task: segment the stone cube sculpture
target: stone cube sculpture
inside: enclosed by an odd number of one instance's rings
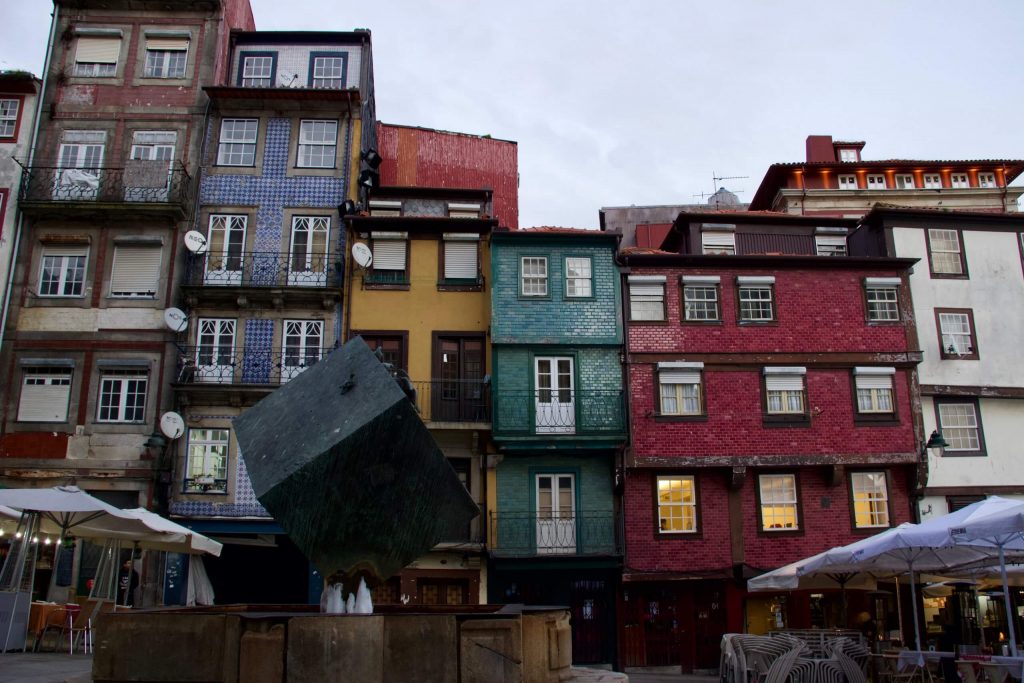
[[[395,380],[360,337],[335,350],[234,420],[238,444],[257,498],[328,581],[344,580],[348,591],[356,587],[350,580],[357,574],[378,581],[387,578],[452,534],[462,534],[479,510],[418,415],[415,408]]]

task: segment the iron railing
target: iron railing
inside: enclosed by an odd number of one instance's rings
[[[490,551],[492,555],[502,557],[531,557],[553,555],[621,555],[623,546],[619,515],[613,512],[574,512],[546,514],[535,512],[498,512],[490,512]]]
[[[324,254],[317,255],[270,252],[236,251],[228,250],[220,253],[190,254],[186,263],[184,285],[218,287],[282,287],[287,286],[317,288],[340,287],[341,265]]]
[[[206,493],[227,493],[227,478],[197,477],[185,478],[183,485],[183,493],[189,494]]]
[[[184,208],[191,204],[193,180],[184,167],[177,165],[169,169],[166,161],[138,161],[130,161],[123,167],[65,168],[57,166],[33,166],[24,170],[19,197],[21,202],[88,202],[121,203],[133,205],[177,205]]]
[[[493,429],[495,437],[520,435],[579,436],[616,436],[626,434],[624,392],[616,390],[543,390],[520,392],[499,390],[493,395]]]
[[[178,384],[213,385],[281,385],[292,379],[319,360],[323,352],[317,348],[282,352],[260,349],[240,349],[227,346],[211,344],[188,347],[181,347],[176,380]]]
[[[412,382],[416,392],[416,406],[423,420],[430,422],[462,422],[487,423],[491,422],[490,387],[482,380],[432,380]]]

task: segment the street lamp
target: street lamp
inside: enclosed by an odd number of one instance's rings
[[[929,470],[928,452],[933,449],[937,451],[937,457],[941,457],[943,450],[949,446],[940,432],[936,429],[931,434],[927,442],[923,444],[920,453],[920,461],[917,470],[918,486],[919,490],[924,489],[927,485]]]

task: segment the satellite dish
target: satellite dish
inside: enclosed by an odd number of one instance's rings
[[[359,266],[364,268],[369,267],[372,263],[373,258],[371,249],[363,243],[357,242],[352,245],[352,257]]]
[[[182,310],[172,307],[164,310],[164,322],[169,329],[175,332],[183,332],[188,327],[188,319],[186,314]]]
[[[201,233],[194,230],[189,230],[184,237],[185,246],[191,253],[202,254],[206,252],[208,247],[206,237]]]
[[[181,436],[184,432],[185,428],[185,424],[181,415],[176,412],[171,411],[163,414],[160,420],[160,428],[162,433],[169,439],[174,440]]]

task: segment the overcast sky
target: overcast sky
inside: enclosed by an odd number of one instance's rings
[[[520,170],[520,225],[596,226],[600,206],[695,203],[714,189],[712,176],[750,176],[721,182],[749,202],[770,163],[803,160],[807,134],[831,134],[837,139],[867,140],[864,157],[941,159],[1024,158],[1024,84],[1019,67],[1024,1],[995,2],[858,0],[854,3],[772,0],[698,2],[581,0],[577,2],[433,0],[251,0],[258,30],[348,30],[365,27],[372,30],[378,118],[383,122],[439,128],[518,141]],[[0,6],[0,68],[41,72],[51,7],[47,0],[3,0]]]

